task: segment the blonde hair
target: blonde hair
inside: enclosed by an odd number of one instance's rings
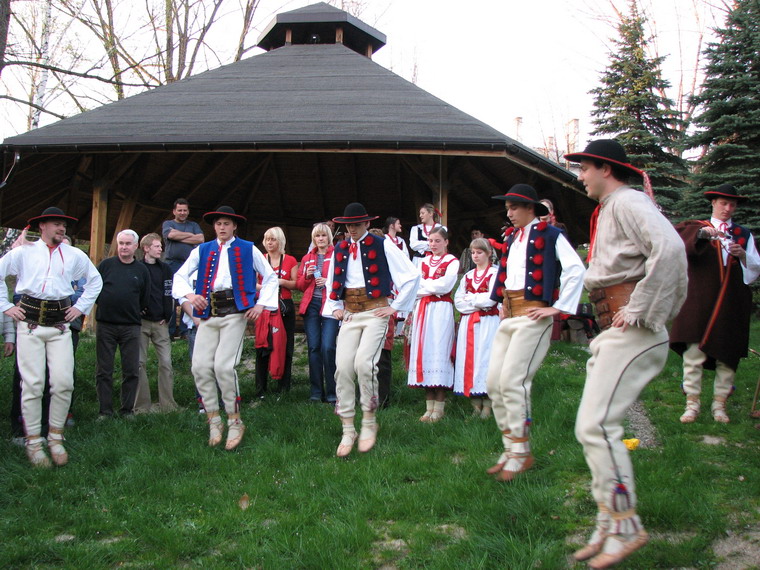
[[[160,235],[156,233],[149,233],[144,236],[140,241],[140,246],[143,250],[152,246],[153,242],[157,240],[163,245],[162,239]]]
[[[472,240],[470,244],[470,249],[477,249],[483,251],[490,256],[492,255],[492,248],[489,241],[484,238],[477,238]]]
[[[429,203],[426,203],[421,206],[421,208],[426,210],[432,215],[434,223],[440,223],[440,216],[437,210],[433,204]]]
[[[332,244],[333,236],[332,231],[327,223],[322,222],[314,225],[311,233],[312,245],[317,248],[315,239],[317,235],[326,235],[328,238],[328,242]]]
[[[277,251],[281,254],[285,254],[286,239],[285,235],[283,231],[280,227],[272,227],[267,230],[264,234],[264,241],[268,238],[272,238],[277,241],[279,246]]]

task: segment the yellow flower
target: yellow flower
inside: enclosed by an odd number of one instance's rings
[[[636,438],[631,438],[633,439],[624,439],[623,442],[626,446],[628,450],[632,451],[637,449],[640,443],[640,440]]]

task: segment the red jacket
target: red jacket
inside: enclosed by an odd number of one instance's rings
[[[301,260],[297,277],[296,288],[304,292],[303,296],[299,306],[299,314],[305,315],[309,305],[312,299],[315,287],[315,279],[311,276],[306,276],[306,271],[309,265],[316,263],[317,257],[317,252],[316,248],[312,248]],[[332,257],[334,248],[331,244],[326,252],[324,262],[321,270],[322,276],[326,278],[328,272],[330,260]],[[323,309],[327,294],[326,287],[322,297],[322,307]]]

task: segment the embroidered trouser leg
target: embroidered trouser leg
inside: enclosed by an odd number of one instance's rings
[[[587,363],[587,376],[577,417],[575,432],[577,439],[583,446],[584,454],[592,474],[592,493],[596,502],[604,504],[612,511],[626,510],[613,502],[615,491],[627,493],[627,509],[635,509],[636,501],[634,474],[628,451],[622,441],[623,433],[622,423],[627,410],[636,400],[643,389],[663,368],[668,354],[668,334],[666,330],[655,332],[648,329],[629,325],[625,331],[617,327],[608,329],[594,339],[590,345],[592,355]]]
[[[493,413],[500,431],[510,430],[513,436],[519,438],[526,437],[526,421],[530,416],[530,398],[532,381],[549,348],[552,325],[552,319],[547,317],[534,321],[525,315],[502,320],[493,340],[487,379],[487,393],[492,402]]]
[[[47,364],[49,371],[50,395],[49,422],[50,428],[60,429],[64,427],[71,401],[73,386],[74,357],[69,326],[65,324],[63,331],[55,327],[41,326],[30,328],[28,323],[19,321],[16,340],[18,365],[22,380],[22,412],[26,434],[31,435],[39,435],[41,430],[42,398],[45,382],[45,369]]]
[[[373,412],[378,406],[377,364],[384,344],[388,323],[388,317],[376,317],[371,310],[351,314],[349,320],[342,322],[337,340],[336,355],[336,371],[335,375],[337,400],[336,411],[341,418],[353,418],[355,414],[355,389],[354,380],[358,380],[360,392],[360,402],[363,412]]]
[[[192,372],[206,412],[215,412],[219,410],[219,404],[216,385],[219,386],[227,413],[238,413],[239,388],[237,374],[235,369],[240,359],[246,324],[244,313],[237,313],[221,317],[212,317],[201,321],[197,332],[192,363]]]
[[[683,386],[684,392],[688,395],[700,395],[703,370],[703,366],[708,357],[699,347],[698,343],[688,344],[686,351],[683,354]],[[735,371],[727,365],[720,361],[716,361],[716,365],[714,385],[714,397],[726,399],[731,393],[735,376]]]

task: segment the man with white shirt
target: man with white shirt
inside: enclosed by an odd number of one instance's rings
[[[602,331],[590,344],[591,356],[586,365],[586,380],[576,419],[575,435],[583,447],[584,455],[592,475],[591,490],[598,507],[595,528],[586,546],[573,553],[576,561],[588,560],[589,568],[602,569],[617,564],[647,543],[648,536],[637,513],[637,492],[632,462],[628,450],[622,440],[624,432],[622,424],[627,411],[650,381],[662,370],[668,354],[668,334],[666,323],[676,316],[686,296],[687,266],[684,246],[673,227],[658,209],[646,174],[629,163],[623,146],[612,138],[590,142],[583,152],[564,155],[569,161],[581,163],[579,177],[589,197],[600,202],[591,218],[588,268],[583,280],[591,301],[595,303],[598,321]],[[643,178],[646,193],[633,188],[626,182],[635,176]]]
[[[703,194],[712,203],[712,215],[709,221],[690,220],[677,224],[676,229],[685,243],[688,260],[689,287],[686,302],[674,322],[671,333],[671,348],[683,356],[683,389],[687,397],[685,413],[679,418],[682,423],[693,423],[700,413],[700,398],[703,368],[715,370],[712,414],[715,421],[723,423],[730,422],[725,407],[726,400],[733,390],[735,375],[740,359],[747,356],[750,319],[752,312],[752,293],[749,285],[760,276],[760,259],[754,238],[748,229],[734,223],[732,219],[738,205],[748,200],[746,196],[740,196],[734,186],[727,184]]]
[[[383,346],[390,316],[398,311],[405,312],[412,309],[420,279],[419,272],[404,253],[390,239],[368,233],[369,224],[378,216],[369,216],[361,203],[351,203],[344,209],[344,215],[333,219],[334,223],[346,225],[347,237],[336,245],[326,280],[330,291],[323,307],[322,316],[342,320],[336,346],[336,412],[342,419],[343,435],[336,453],[338,457],[348,457],[357,439],[354,421],[356,405],[354,379],[358,380],[360,392],[360,403],[363,414],[361,431],[358,436],[358,450],[363,453],[370,451],[376,442],[377,426],[375,414],[378,406],[377,366]],[[393,288],[399,290],[394,299],[388,302]]]
[[[487,378],[487,389],[496,422],[502,434],[504,453],[487,472],[506,482],[530,468],[533,463],[529,440],[531,417],[531,393],[532,381],[549,348],[554,315],[562,313],[575,314],[583,288],[584,266],[577,254],[559,229],[537,219],[549,212],[539,200],[535,189],[526,184],[516,184],[505,195],[492,198],[505,201],[506,210],[513,227],[509,228],[491,298],[502,303],[500,325],[494,337]]]
[[[194,306],[194,315],[200,318],[192,362],[192,371],[209,423],[209,446],[217,446],[222,440],[223,428],[219,410],[218,383],[228,418],[228,432],[225,449],[233,450],[241,443],[245,428],[240,416],[240,396],[237,375],[235,368],[240,359],[247,321],[255,321],[264,310],[275,310],[278,305],[278,280],[264,256],[253,243],[236,237],[237,224],[246,222],[246,217],[237,214],[230,206],[220,206],[217,210],[204,214],[203,219],[214,226],[216,239],[202,244],[193,250],[186,261],[174,275],[173,296],[177,298],[185,297]],[[197,269],[197,280],[193,289],[191,276]],[[257,294],[257,275],[262,277],[261,288]]]
[[[61,467],[68,462],[68,454],[63,445],[63,431],[70,405],[73,388],[74,357],[69,323],[83,314],[88,314],[101,290],[103,279],[83,251],[61,242],[65,236],[67,223],[79,221],[58,208],[50,206],[41,215],[27,221],[30,227],[39,226],[41,238],[31,246],[14,248],[0,260],[0,279],[4,280],[9,274],[17,277],[16,292],[22,295],[18,305],[13,305],[4,298],[0,299],[0,310],[18,323],[16,343],[18,364],[22,379],[22,412],[26,435],[26,451],[32,466],[49,467],[51,463],[44,450],[44,439],[40,437],[42,406],[41,402],[45,381],[46,362],[54,363],[49,372],[50,392],[48,447],[54,464]],[[72,307],[70,298],[74,293],[72,282],[83,278],[87,280],[83,294]]]

